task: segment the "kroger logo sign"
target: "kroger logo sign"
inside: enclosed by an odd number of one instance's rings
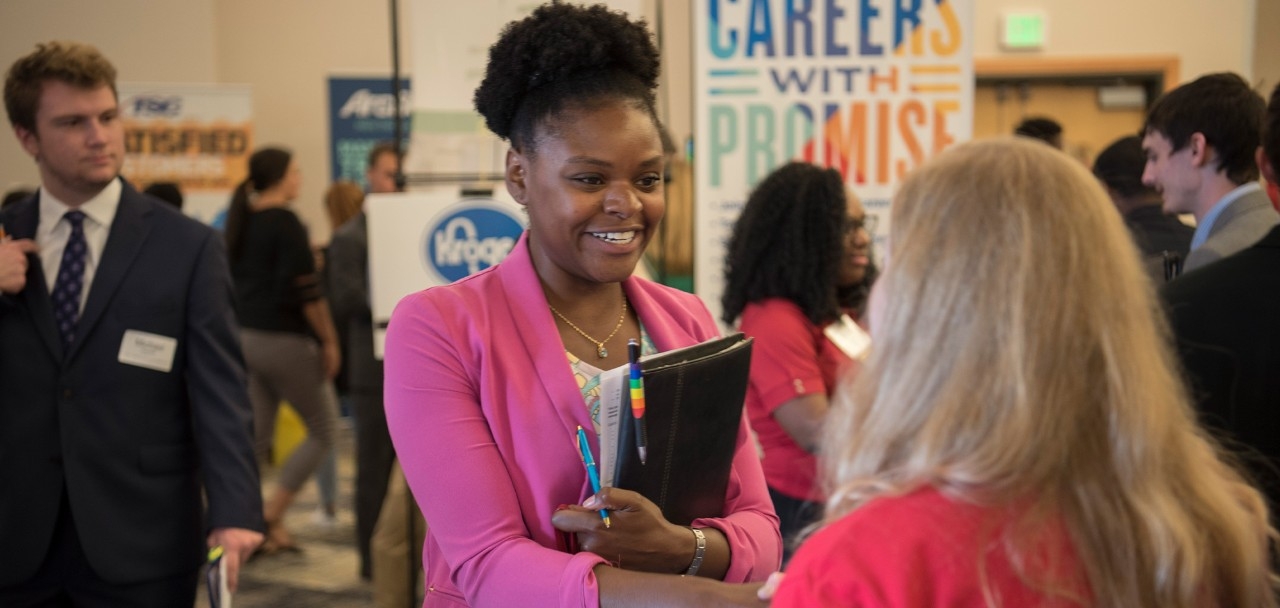
[[[452,282],[483,269],[497,264],[509,253],[523,231],[523,225],[511,213],[481,203],[464,201],[459,209],[447,215],[427,232],[426,254],[428,266],[448,281]]]

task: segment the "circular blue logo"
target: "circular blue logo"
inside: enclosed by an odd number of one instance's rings
[[[512,249],[524,229],[521,221],[510,212],[498,206],[495,201],[488,199],[466,199],[457,205],[451,213],[442,214],[442,219],[426,231],[426,264],[449,283],[499,263]]]

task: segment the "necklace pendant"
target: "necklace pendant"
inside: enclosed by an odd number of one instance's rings
[[[603,344],[598,344],[597,353],[599,358],[603,359],[608,357],[608,351]]]

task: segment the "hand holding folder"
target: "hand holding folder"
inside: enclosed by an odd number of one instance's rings
[[[627,389],[610,391],[609,386],[629,386],[629,382],[616,382],[602,377],[602,409],[605,419],[600,451],[612,450],[613,457],[605,468],[603,485],[637,491],[657,505],[669,522],[685,526],[697,518],[723,516],[724,500],[741,422],[750,364],[751,341],[740,333],[640,359],[645,401],[643,422],[647,428],[647,458],[641,460],[636,439],[636,418],[619,406]],[[628,365],[605,373],[629,376]]]
[[[215,546],[208,551],[208,563],[206,571],[206,586],[208,594],[210,608],[232,608],[232,595],[228,586],[227,562],[225,558],[224,548],[220,546]]]

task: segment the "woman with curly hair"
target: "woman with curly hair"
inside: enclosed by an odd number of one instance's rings
[[[1262,497],[1226,462],[1218,445],[1198,426],[1174,358],[1163,316],[1129,235],[1100,185],[1081,164],[1041,143],[1011,138],[957,145],[908,176],[895,197],[885,268],[870,298],[870,329],[876,347],[850,389],[835,400],[822,443],[825,476],[831,490],[821,528],[800,546],[774,601],[774,606],[995,607],[1095,606],[1105,608],[1276,607],[1274,579],[1269,580],[1267,511]]]
[[[490,52],[485,76],[474,101],[492,131],[510,142],[505,172],[507,190],[528,212],[529,228],[502,263],[450,285],[430,288],[402,299],[391,318],[386,341],[386,410],[392,438],[408,481],[430,527],[425,548],[426,606],[596,606],[749,605],[758,603],[756,586],[719,583],[764,580],[780,564],[780,537],[760,468],[743,419],[723,513],[682,526],[666,521],[655,504],[637,493],[609,487],[594,495],[573,439],[576,428],[599,429],[598,375],[627,361],[627,341],[635,338],[651,353],[696,344],[719,334],[713,318],[697,297],[631,276],[663,215],[663,154],[654,104],[659,55],[645,26],[602,6],[543,4],[527,18],[507,26]],[[598,454],[598,429],[589,442]]]
[[[746,407],[763,452],[763,469],[771,498],[779,517],[787,562],[795,535],[818,518],[822,497],[815,481],[817,466],[814,452],[839,370],[853,373],[869,342],[864,331],[856,324],[875,272],[870,260],[869,219],[856,196],[849,191],[837,171],[794,161],[775,170],[756,186],[733,230],[726,260],[726,285],[722,300],[724,322],[732,324],[740,318],[739,330],[755,339]]]

